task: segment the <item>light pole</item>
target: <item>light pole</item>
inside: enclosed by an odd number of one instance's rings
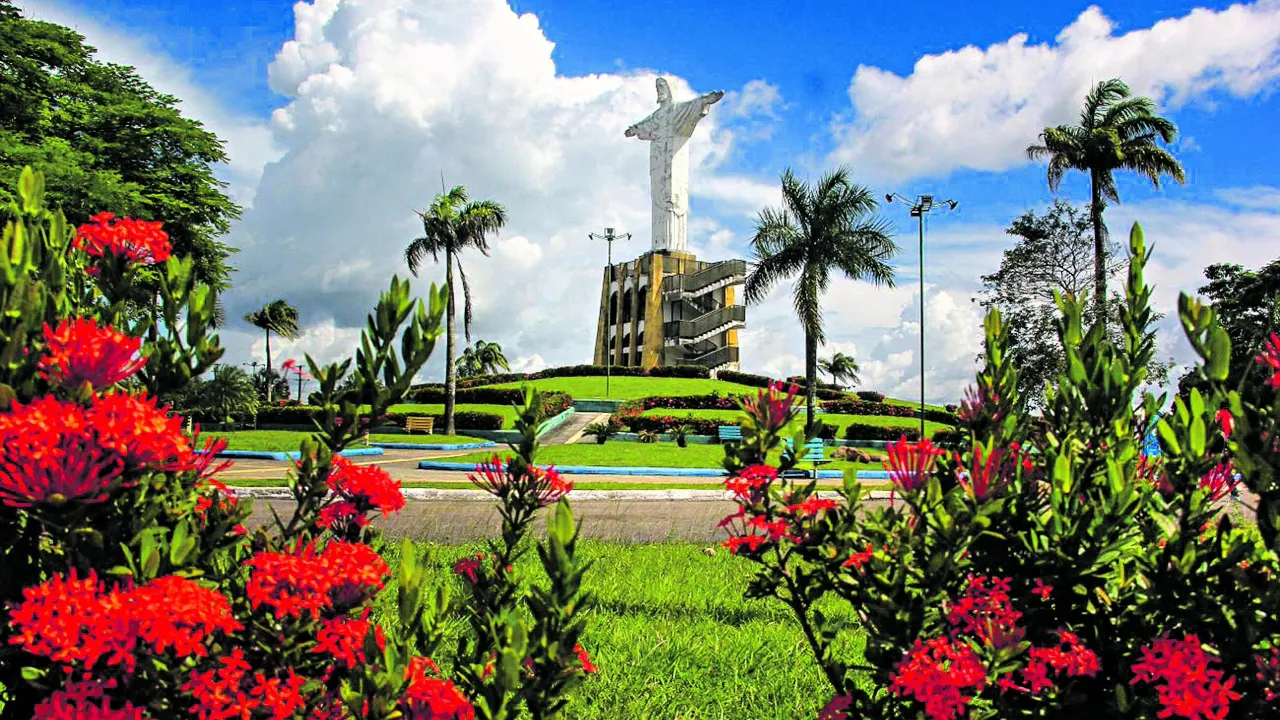
[[[609,311],[612,307],[611,296],[611,290],[614,279],[612,260],[612,243],[616,240],[628,240],[632,237],[630,233],[616,234],[614,228],[606,227],[603,234],[589,233],[588,237],[592,240],[604,240],[607,244],[607,263],[609,271],[609,283],[606,289],[606,318],[609,318]],[[610,389],[612,354],[609,341],[611,324],[607,324],[602,341],[604,345],[603,351],[606,361],[606,398],[610,397]],[[619,297],[621,297],[621,288],[619,288]]]
[[[910,216],[918,219],[919,245],[920,303],[920,365],[921,369],[920,386],[920,436],[922,441],[926,438],[925,427],[925,304],[924,269],[924,216],[937,206],[945,206],[952,211],[958,206],[958,202],[954,200],[936,201],[932,195],[922,195],[913,201],[897,193],[890,193],[885,196],[887,203],[899,202],[910,206]]]

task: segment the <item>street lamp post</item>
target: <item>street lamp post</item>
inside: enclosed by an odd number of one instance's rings
[[[959,203],[954,200],[936,201],[932,195],[921,195],[914,201],[896,193],[888,193],[885,197],[887,203],[899,202],[908,205],[910,209],[910,216],[918,219],[920,291],[920,366],[921,370],[920,385],[920,440],[926,439],[925,424],[925,309],[924,262],[924,216],[938,206],[946,206],[948,210],[955,210]]]
[[[606,318],[612,304],[609,299],[614,277],[612,261],[612,243],[616,240],[628,240],[632,237],[630,233],[616,234],[614,228],[606,227],[603,234],[589,233],[588,237],[592,240],[604,240],[607,244],[607,263],[609,270],[609,285],[606,289]],[[610,389],[612,354],[609,341],[611,326],[608,326],[602,341],[604,345],[603,351],[606,361],[606,398],[610,397]]]

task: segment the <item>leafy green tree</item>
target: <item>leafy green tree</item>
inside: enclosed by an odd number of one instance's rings
[[[250,376],[256,395],[265,403],[269,405],[278,397],[288,400],[289,394],[289,386],[288,379],[278,370],[260,367],[254,370]]]
[[[774,286],[784,279],[794,277],[793,306],[805,334],[805,347],[807,427],[813,428],[818,364],[817,349],[825,340],[821,304],[822,295],[829,287],[833,270],[853,279],[862,279],[878,285],[893,287],[894,273],[888,262],[897,251],[887,222],[874,214],[878,204],[871,191],[850,181],[850,169],[841,166],[811,186],[797,179],[789,168],[781,176],[783,206],[763,209],[756,220],[751,267],[745,283],[745,296],[749,305],[762,301]]]
[[[1219,323],[1232,343],[1232,351],[1227,380],[1228,386],[1237,387],[1254,363],[1252,359],[1261,352],[1264,341],[1273,332],[1280,331],[1280,257],[1258,270],[1249,270],[1238,264],[1212,264],[1203,271],[1208,282],[1197,291],[1210,300]],[[1198,373],[1189,372],[1179,380],[1180,393],[1185,396],[1193,388],[1205,389],[1205,383]]]
[[[832,378],[833,383],[849,386],[857,386],[861,381],[859,376],[860,368],[855,358],[840,352],[835,352],[832,357],[819,360],[819,369]]]
[[[473,345],[467,347],[457,361],[457,372],[463,378],[496,373],[500,370],[510,371],[509,364],[504,354],[500,344],[477,340]]]
[[[283,382],[283,378],[274,373],[272,369],[271,342],[272,333],[286,339],[294,339],[300,334],[298,309],[281,299],[276,299],[258,310],[252,311],[244,316],[244,321],[264,331],[266,363],[264,378],[277,377]],[[266,403],[271,403],[276,383],[264,381]],[[286,381],[283,393],[287,398],[288,390]]]
[[[1007,355],[1018,369],[1018,395],[1032,408],[1044,407],[1046,387],[1064,371],[1064,356],[1058,332],[1060,313],[1054,295],[1078,299],[1090,296],[1094,283],[1094,238],[1092,220],[1087,208],[1056,200],[1044,215],[1029,211],[1012,222],[1006,233],[1016,239],[1012,247],[1005,250],[998,271],[981,277],[983,287],[980,303],[987,310],[998,309],[1009,330]],[[1123,268],[1119,246],[1108,241],[1103,248],[1107,279],[1115,277]],[[1156,359],[1145,369],[1154,384],[1167,381],[1169,363]],[[1122,342],[1117,314],[1120,304],[1108,303],[1111,315],[1107,324],[1108,335],[1113,342]],[[1156,322],[1163,316],[1155,313]],[[1154,327],[1148,331],[1154,337]]]
[[[211,378],[193,383],[191,388],[189,410],[210,415],[222,422],[232,422],[234,418],[255,415],[260,407],[259,394],[253,378],[241,368],[233,365],[220,364],[214,367]]]
[[[178,110],[179,99],[156,91],[131,68],[98,61],[80,34],[59,25],[25,18],[9,0],[0,0],[0,206],[14,198],[12,190],[25,164],[45,172],[50,202],[61,207],[69,222],[79,225],[101,211],[164,222],[176,255],[193,257],[195,279],[220,291],[229,287],[228,257],[233,250],[217,239],[240,214],[240,208],[224,194],[225,184],[215,178],[212,167],[227,160],[222,141]],[[155,295],[154,287],[143,287],[143,297]]]
[[[506,223],[506,211],[501,204],[488,200],[470,201],[465,187],[456,186],[447,192],[436,196],[428,210],[418,213],[423,225],[423,235],[412,240],[405,249],[405,258],[411,272],[416,276],[422,263],[429,254],[435,263],[444,255],[446,265],[445,283],[448,293],[445,376],[445,433],[455,434],[454,408],[456,401],[456,337],[454,269],[456,263],[464,293],[464,334],[469,344],[472,315],[472,301],[469,285],[458,254],[472,247],[483,255],[488,256],[488,235],[497,233]]]
[[[1067,171],[1077,170],[1089,173],[1091,186],[1090,205],[1094,239],[1094,317],[1106,321],[1107,233],[1103,218],[1106,201],[1120,202],[1114,176],[1115,170],[1128,170],[1148,178],[1157,189],[1162,177],[1168,176],[1180,183],[1185,183],[1184,170],[1175,157],[1158,142],[1171,143],[1177,138],[1177,129],[1172,121],[1157,115],[1154,102],[1149,98],[1133,96],[1127,85],[1118,78],[1098,82],[1086,95],[1079,125],[1047,126],[1040,136],[1040,142],[1026,148],[1029,158],[1048,160],[1047,178],[1049,187],[1055,193]]]

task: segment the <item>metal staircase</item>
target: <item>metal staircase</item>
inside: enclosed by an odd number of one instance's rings
[[[746,315],[746,307],[742,305],[732,305],[715,309],[691,320],[682,320],[667,322],[664,326],[664,345],[670,347],[695,344],[731,329],[745,327]]]
[[[684,299],[700,297],[715,290],[731,285],[744,283],[746,273],[746,260],[729,260],[712,264],[698,272],[686,275],[671,275],[663,278],[662,292],[665,297],[676,296]]]

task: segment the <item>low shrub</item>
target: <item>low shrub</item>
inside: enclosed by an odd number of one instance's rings
[[[739,410],[741,395],[723,395],[714,393],[706,395],[682,396],[655,396],[640,398],[623,404],[628,407],[636,407],[643,411],[657,408],[666,409],[706,409]]]
[[[652,368],[647,372],[648,376],[653,377],[694,378],[700,378],[705,379],[710,377],[710,369],[704,366],[692,365],[677,365],[675,366],[660,366]]]
[[[852,441],[863,440],[895,441],[905,436],[909,440],[918,440],[920,436],[918,428],[900,427],[888,427],[859,423],[852,423],[845,427],[844,439]]]
[[[658,433],[669,433],[676,427],[680,425],[687,425],[693,430],[688,434],[716,436],[717,428],[722,425],[738,425],[737,421],[725,422],[709,419],[672,416],[642,416],[638,415],[630,416],[615,415],[621,425],[631,432],[638,433],[644,431],[650,431]]]
[[[717,373],[717,379],[733,383],[755,387],[766,388],[775,380],[766,376],[729,370],[725,370]]]
[[[313,424],[315,419],[322,416],[322,409],[315,406],[293,406],[287,407],[268,408],[259,412],[257,419],[258,425],[291,425],[308,426]],[[459,411],[454,413],[456,428],[472,430],[502,430],[505,420],[501,414],[476,411]],[[434,413],[415,411],[406,412],[388,412],[377,418],[371,418],[367,415],[360,415],[360,424],[373,425],[386,424],[404,427],[406,417],[433,417],[437,427],[443,427],[444,417],[442,413]]]
[[[918,408],[907,406],[860,400],[839,400],[824,402],[822,407],[826,413],[853,415],[886,416],[912,418],[918,418],[920,414]],[[954,414],[942,410],[926,409],[924,416],[927,420],[953,425],[958,422],[958,417]]]
[[[886,398],[885,394],[877,391],[869,390],[862,390],[855,393],[860,399],[871,402],[883,402]]]
[[[648,430],[643,430],[638,433],[638,442],[646,444],[653,444],[659,442],[659,433]]]

